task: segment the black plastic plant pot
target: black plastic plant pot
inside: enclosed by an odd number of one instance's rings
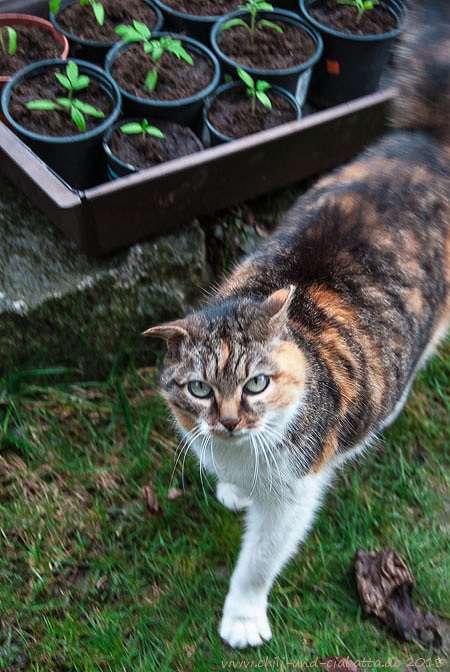
[[[323,53],[313,72],[309,89],[308,100],[313,106],[320,108],[328,108],[375,92],[379,85],[381,77],[387,65],[394,40],[403,30],[406,20],[406,7],[400,0],[381,0],[380,5],[390,11],[396,19],[397,27],[392,31],[376,35],[355,35],[339,32],[320,23],[310,15],[309,10],[321,6],[321,0],[299,0],[300,9],[304,17],[322,35],[323,45]]]
[[[298,11],[298,0],[278,0],[273,4],[275,5],[277,9],[281,9],[289,11],[296,12]]]
[[[66,67],[67,62],[62,59],[50,59],[31,64],[15,74],[2,92],[1,103],[3,112],[11,128],[23,142],[72,188],[83,189],[94,186],[106,180],[106,164],[102,149],[102,136],[108,128],[119,117],[121,106],[121,98],[119,89],[113,79],[100,68],[88,62],[72,59],[78,65],[79,73],[86,75],[92,80],[96,80],[100,88],[112,102],[112,110],[108,117],[91,130],[64,137],[42,135],[29,130],[17,122],[10,114],[9,104],[14,88],[26,80],[39,78],[45,72],[61,66]]]
[[[119,41],[119,37],[115,40],[110,42],[87,40],[80,37],[70,32],[62,27],[58,19],[62,11],[79,0],[62,0],[59,10],[56,14],[50,13],[50,19],[55,28],[68,39],[70,47],[70,55],[75,58],[92,62],[98,65],[103,65],[104,60],[109,50]],[[163,15],[157,6],[150,0],[142,0],[142,2],[148,5],[156,15],[157,20],[154,26],[149,26],[153,32],[161,29],[164,19]]]
[[[218,96],[234,89],[241,89],[244,93],[247,87],[240,81],[234,81],[219,86],[214,92],[205,102],[203,113],[203,121],[206,134],[209,138],[209,145],[214,146],[237,140],[237,139],[225,134],[215,127],[209,118],[208,114],[213,100]],[[292,93],[278,86],[273,86],[268,93],[274,93],[286,99],[292,107],[295,117],[293,120],[302,118],[302,111],[297,99]]]
[[[110,145],[113,134],[122,126],[127,123],[134,122],[142,123],[142,117],[128,118],[117,122],[107,130],[103,137],[103,148],[106,158],[108,180],[114,180],[138,172],[145,168],[124,161],[113,152]],[[190,129],[184,129],[178,124],[166,121],[157,125],[164,133],[167,139],[169,135],[174,137],[181,132],[188,130],[189,134],[189,138],[192,143],[191,150],[200,151],[204,149],[203,145],[201,142]],[[178,158],[187,154],[180,152],[171,156],[168,160]]]
[[[125,116],[138,116],[150,119],[161,119],[171,121],[182,125],[191,127],[195,132],[201,122],[202,112],[204,101],[217,86],[221,75],[219,63],[212,51],[198,41],[186,36],[173,33],[153,33],[152,37],[157,38],[168,35],[181,41],[184,47],[194,54],[198,54],[209,60],[213,67],[213,75],[211,80],[205,88],[191,96],[179,99],[163,100],[153,98],[139,97],[128,92],[119,84],[119,88],[122,96],[123,112]],[[131,43],[120,43],[109,51],[105,60],[105,70],[110,74],[115,60],[125,51],[133,47]]]
[[[153,0],[161,11],[164,17],[164,27],[168,29],[181,33],[185,33],[201,42],[207,46],[210,44],[210,34],[212,27],[217,20],[221,18],[221,14],[213,16],[189,14],[175,9],[169,6],[160,0]],[[237,8],[238,2],[235,3]]]
[[[318,33],[295,13],[276,9],[268,13],[264,11],[257,13],[260,17],[267,20],[293,24],[298,27],[313,40],[316,50],[313,57],[292,67],[284,69],[271,69],[250,67],[228,57],[222,50],[220,46],[222,34],[222,25],[231,19],[248,17],[248,12],[240,10],[228,14],[217,21],[214,25],[211,32],[211,41],[212,47],[218,58],[223,72],[237,80],[236,68],[239,67],[251,74],[253,78],[265,80],[274,85],[285,89],[295,95],[300,105],[304,103],[308,89],[313,67],[318,61],[322,52],[322,39]]]

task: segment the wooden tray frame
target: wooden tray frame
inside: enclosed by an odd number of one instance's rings
[[[320,173],[346,161],[375,139],[385,130],[390,105],[396,90],[390,86],[373,94],[327,110],[309,114],[300,120],[157,166],[118,180],[81,191],[72,189],[64,182],[0,121],[0,170],[16,184],[64,233],[89,255],[100,256],[155,235],[168,232],[198,215],[206,214]],[[0,4],[0,13],[13,11],[45,16],[48,3],[41,0],[3,0]]]

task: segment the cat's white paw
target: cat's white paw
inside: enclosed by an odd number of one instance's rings
[[[230,483],[218,482],[216,492],[217,499],[227,508],[233,511],[243,510],[251,506],[252,502],[250,498],[246,496],[240,488]]]
[[[271,639],[272,635],[269,623],[266,614],[264,613],[252,618],[248,617],[228,616],[225,613],[222,619],[219,630],[220,635],[231,647],[241,649],[249,646],[256,647]]]

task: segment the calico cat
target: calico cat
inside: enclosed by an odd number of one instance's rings
[[[194,450],[202,467],[218,478],[217,497],[230,509],[246,509],[246,532],[223,611],[219,634],[233,647],[258,646],[272,636],[266,613],[268,594],[274,579],[305,537],[333,475],[345,461],[366,449],[383,428],[392,422],[404,404],[416,370],[429,358],[450,324],[450,3],[446,0],[428,0],[410,14],[409,26],[398,54],[398,96],[393,115],[393,129],[357,159],[319,181],[315,187],[297,201],[273,236],[233,271],[205,306],[182,319],[148,329],[147,335],[166,339],[168,348],[161,375],[162,392],[173,413],[188,449]]]

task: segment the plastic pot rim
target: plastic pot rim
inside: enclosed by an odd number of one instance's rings
[[[223,14],[211,15],[199,15],[180,11],[171,7],[167,5],[161,0],[154,0],[155,3],[162,11],[166,11],[177,18],[184,20],[191,20],[201,22],[206,24],[209,23],[213,23],[223,16]]]
[[[155,166],[149,166],[144,168],[138,167],[133,164],[128,163],[119,158],[111,149],[108,144],[114,132],[124,124],[134,121],[142,121],[143,117],[141,116],[135,116],[133,117],[127,117],[118,121],[115,121],[106,131],[103,135],[102,142],[103,148],[107,157],[111,158],[118,164],[131,172],[139,172],[153,167]],[[203,151],[204,147],[200,139],[194,134],[199,144],[198,151]],[[166,119],[166,123],[176,126],[182,126],[179,124]],[[174,160],[181,157],[173,157],[175,158],[169,160]],[[162,164],[154,164],[158,166]],[[158,121],[155,122],[157,125]]]
[[[238,10],[225,15],[212,26],[210,37],[213,48],[220,52],[222,60],[234,68],[239,67],[252,75],[265,76],[270,76],[275,74],[286,75],[300,73],[313,67],[321,57],[323,49],[323,41],[320,35],[313,26],[309,25],[307,21],[295,13],[285,10],[274,8],[274,12],[261,12],[276,20],[285,18],[288,23],[293,23],[307,33],[314,41],[316,48],[314,55],[309,59],[289,68],[279,68],[269,69],[257,68],[245,65],[240,62],[233,60],[223,53],[218,42],[217,37],[221,30],[221,25],[232,18],[248,15],[247,10]]]
[[[240,81],[234,81],[220,85],[205,101],[203,112],[203,120],[208,129],[213,131],[216,135],[226,142],[238,140],[243,138],[236,138],[228,136],[217,130],[209,120],[208,117],[208,113],[213,99],[224,91],[234,88],[242,88],[243,91],[246,88],[244,83]],[[277,85],[273,85],[270,90],[280,94],[290,102],[297,115],[296,120],[302,119],[302,108],[293,94],[286,89]],[[241,136],[245,138],[249,136]],[[262,131],[254,131],[256,132],[263,132]]]
[[[197,40],[191,37],[171,32],[156,32],[151,35],[157,38],[164,36],[170,36],[188,44],[199,52],[204,56],[211,59],[214,69],[214,74],[211,80],[207,86],[194,94],[185,98],[176,98],[169,100],[164,100],[153,98],[140,97],[130,93],[117,84],[122,96],[136,103],[162,108],[172,108],[181,105],[187,105],[205,97],[216,88],[221,76],[219,61],[213,52]],[[124,43],[122,42],[112,47],[108,52],[105,59],[105,71],[112,77],[110,70],[118,54],[128,50],[133,47],[136,43]]]
[[[13,128],[24,136],[36,141],[44,142],[50,144],[61,144],[78,142],[82,142],[103,134],[110,125],[115,122],[119,115],[121,110],[121,97],[120,90],[116,83],[109,74],[99,67],[87,61],[79,59],[46,59],[41,61],[36,61],[17,72],[6,85],[1,94],[1,104],[4,115]],[[75,135],[53,136],[42,135],[29,130],[17,122],[9,113],[9,103],[11,92],[17,82],[24,78],[32,71],[44,70],[51,66],[67,65],[69,61],[74,62],[78,65],[81,71],[89,75],[96,76],[101,81],[106,79],[113,90],[114,108],[110,115],[97,126],[89,131],[79,133]]]
[[[112,48],[120,39],[112,41],[101,41],[84,39],[77,35],[72,33],[61,27],[57,20],[58,13],[72,4],[74,4],[79,0],[68,0],[63,6],[62,5],[56,14],[49,12],[50,20],[54,27],[68,39],[73,42],[88,47],[94,47],[108,49]],[[162,27],[164,18],[161,13],[158,7],[149,0],[140,0],[144,3],[150,6],[155,12],[157,16],[156,30]]]
[[[381,41],[394,38],[402,32],[405,26],[407,19],[407,9],[405,3],[400,0],[393,0],[381,1],[380,5],[384,6],[388,9],[398,9],[398,14],[393,13],[397,21],[397,27],[390,31],[384,33],[360,35],[338,31],[321,23],[309,14],[309,6],[317,0],[299,0],[299,6],[309,22],[318,30],[338,38],[344,38],[358,42],[377,41]]]

